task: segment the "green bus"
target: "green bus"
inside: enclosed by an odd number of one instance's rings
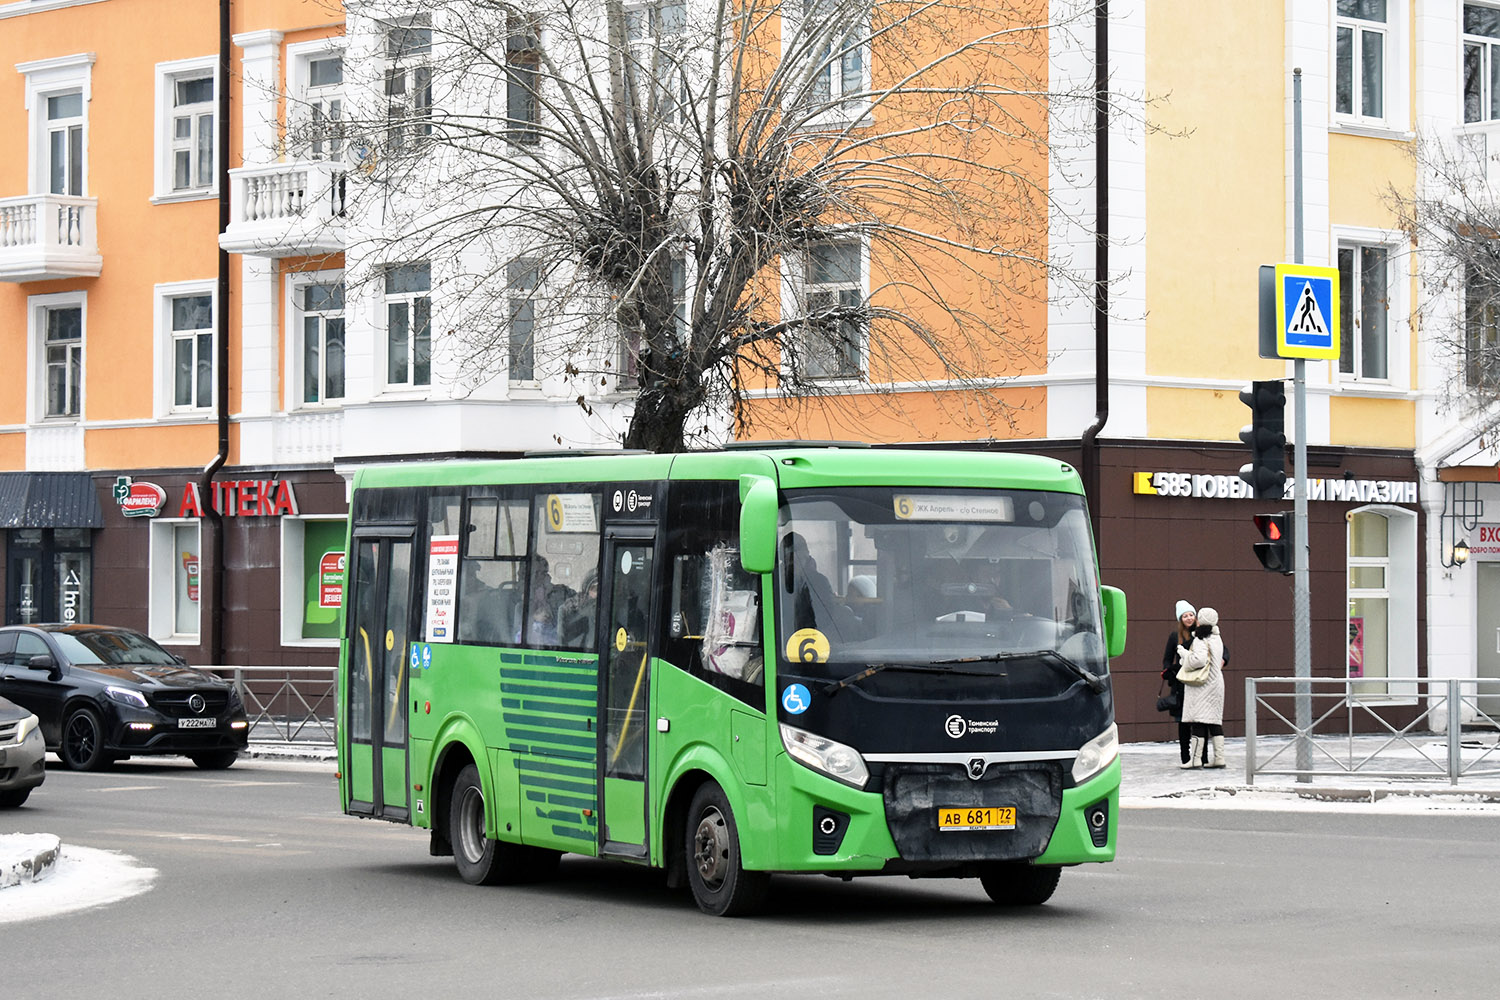
[[[460,876],[477,885],[545,879],[565,852],[658,867],[711,915],[750,913],[766,898],[771,873],[979,878],[992,900],[1009,905],[1045,903],[1065,866],[1114,859],[1120,770],[1108,662],[1125,645],[1125,594],[1101,584],[1082,485],[1074,468],[1046,457],[793,444],[671,455],[617,453],[363,467],[353,480],[339,691],[338,766],[343,811],[429,829],[431,854],[454,857]]]

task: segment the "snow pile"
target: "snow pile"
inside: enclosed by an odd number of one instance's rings
[[[143,867],[135,858],[116,852],[63,844],[56,864],[46,877],[6,888],[0,898],[0,924],[60,914],[105,905],[148,891],[158,873],[156,869]]]

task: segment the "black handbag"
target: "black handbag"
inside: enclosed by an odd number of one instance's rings
[[[1156,710],[1159,712],[1171,712],[1178,707],[1178,699],[1175,691],[1164,695],[1160,693],[1161,691],[1161,686],[1159,686],[1159,695],[1156,701]]]

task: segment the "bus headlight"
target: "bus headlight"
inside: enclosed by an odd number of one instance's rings
[[[868,769],[861,755],[850,747],[784,724],[780,724],[781,737],[787,753],[793,758],[814,770],[859,789],[863,788],[869,777]]]
[[[1105,731],[1084,745],[1079,751],[1072,768],[1072,774],[1075,784],[1081,784],[1095,776],[1115,760],[1119,751],[1118,732],[1116,724],[1111,724]]]

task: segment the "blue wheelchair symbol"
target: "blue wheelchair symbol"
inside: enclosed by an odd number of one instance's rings
[[[811,697],[809,689],[801,684],[791,684],[784,689],[781,700],[782,707],[788,714],[797,715],[804,713],[810,706]]]
[[[418,644],[413,644],[410,651],[409,664],[411,669],[417,669],[420,665],[420,654]]]

